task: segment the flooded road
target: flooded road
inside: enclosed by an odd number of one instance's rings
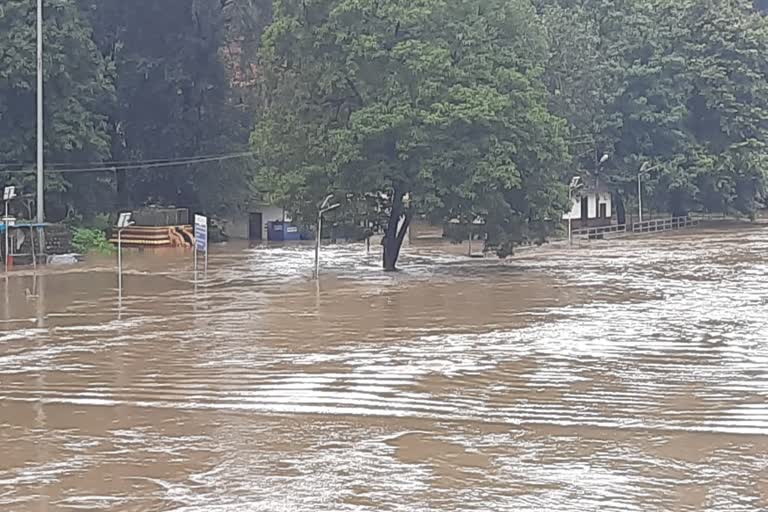
[[[12,275],[0,288],[0,511],[33,512],[88,510],[216,512],[287,511],[762,511],[768,509],[768,229],[727,232],[702,231],[567,250],[551,248],[525,253],[508,263],[470,260],[433,248],[410,248],[397,275],[380,273],[376,256],[367,257],[360,246],[327,248],[319,286],[308,279],[313,257],[310,248],[218,248],[211,256],[208,280],[194,287],[190,257],[128,256],[124,299],[118,308],[111,261],[49,270],[42,276]]]

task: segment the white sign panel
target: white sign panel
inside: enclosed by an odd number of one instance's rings
[[[124,212],[126,213],[120,213],[118,219],[117,226],[120,230],[121,229],[128,227],[132,224],[131,219],[132,213],[128,212]]]
[[[195,237],[196,247],[198,251],[207,251],[208,245],[208,221],[207,217],[200,215],[195,215],[194,219]]]

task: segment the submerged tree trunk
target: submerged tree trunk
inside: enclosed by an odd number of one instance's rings
[[[624,202],[623,198],[620,193],[615,193],[613,197],[616,208],[617,216],[617,221],[618,225],[626,225],[626,211]]]
[[[670,199],[670,209],[672,217],[686,217],[688,214],[688,210],[686,206],[686,197],[683,193],[678,190],[672,193]]]
[[[385,271],[395,271],[401,248],[408,230],[411,218],[409,213],[404,211],[403,204],[403,192],[396,187],[393,191],[392,203],[392,207],[382,243],[383,247],[383,267]]]

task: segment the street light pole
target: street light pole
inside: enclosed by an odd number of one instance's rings
[[[119,297],[122,298],[122,243],[121,238],[123,229],[118,227],[118,289]]]
[[[321,205],[318,212],[318,217],[316,241],[315,252],[315,259],[314,278],[319,280],[320,262],[320,250],[322,230],[322,215],[341,206],[338,202],[329,206],[328,204],[333,197],[333,194],[329,194],[325,199]]]
[[[568,187],[568,204],[571,208],[571,211],[568,212],[568,245],[573,245],[573,187]]]
[[[131,216],[133,215],[129,212],[126,212],[119,215],[117,226],[118,242],[118,294],[119,304],[121,307],[122,301],[123,278],[122,265],[122,231],[132,225]]]
[[[573,245],[572,244],[572,224],[573,202],[573,192],[582,186],[582,182],[580,177],[576,176],[577,177],[573,177],[569,185],[569,205],[571,209],[568,214],[568,238],[569,246]]]
[[[37,221],[40,225],[44,223],[44,170],[43,139],[44,129],[43,106],[43,16],[43,0],[37,0],[37,138]]]
[[[642,185],[641,183],[642,171],[638,175],[638,205],[639,223],[642,224],[643,220],[642,194]]]
[[[316,239],[315,253],[314,268],[314,275],[315,279],[319,279],[320,248],[322,228],[322,210],[318,214],[317,232]]]
[[[8,219],[9,215],[9,201],[5,199],[4,216],[4,247],[5,263],[4,267],[6,274],[9,270],[9,223]]]
[[[4,229],[4,257],[5,255],[4,267],[6,274],[9,270],[10,254],[9,231],[9,204],[11,200],[17,197],[15,186],[8,186],[3,189],[4,213],[3,221]]]

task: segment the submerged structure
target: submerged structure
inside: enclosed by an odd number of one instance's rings
[[[135,224],[122,230],[121,238],[124,246],[143,248],[182,248],[191,249],[194,245],[194,230],[190,222],[189,210],[183,208],[150,206],[132,212]],[[114,233],[110,243],[117,244],[117,233]]]

